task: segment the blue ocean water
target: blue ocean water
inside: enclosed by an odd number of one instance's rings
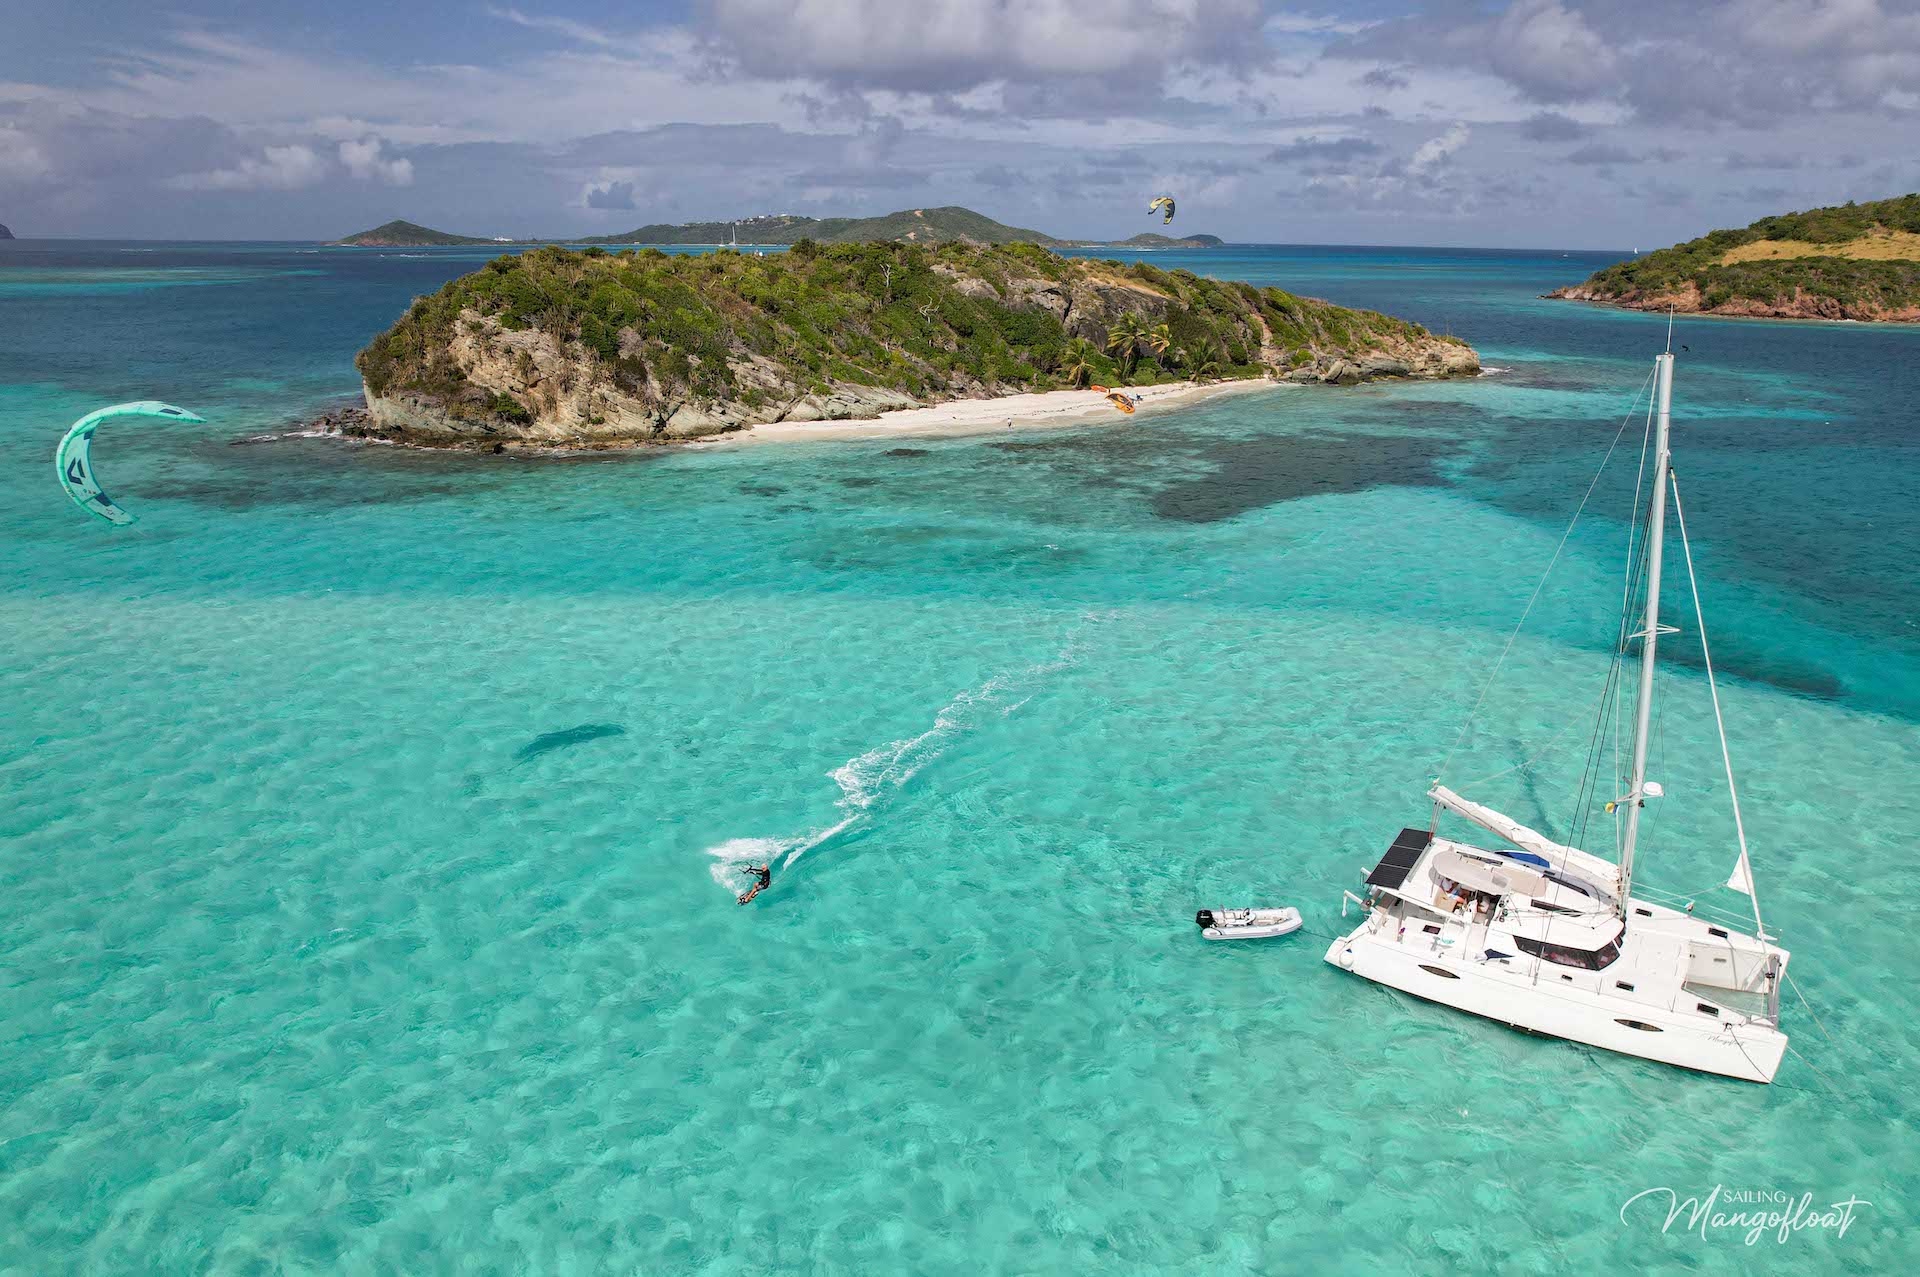
[[[905,442],[785,444],[540,460],[461,457],[268,436],[357,388],[351,354],[406,306],[487,253],[19,241],[0,253],[0,1271],[1134,1272],[1912,1270],[1920,1249],[1905,1198],[1920,1181],[1911,1094],[1920,953],[1904,888],[1920,813],[1920,331],[1681,319],[1676,450],[1766,914],[1812,1007],[1787,1003],[1796,1050],[1771,1089],[1715,1080],[1517,1034],[1359,982],[1320,961],[1340,900],[1422,801],[1667,332],[1664,319],[1539,300],[1608,255],[1244,247],[1153,260],[1403,314],[1469,339],[1496,372],[1476,382],[1256,392],[1129,424]],[[1551,833],[1567,832],[1614,621],[1632,464],[1611,467],[1446,777]],[[1733,843],[1691,625],[1672,643],[1654,771],[1668,788],[1642,861],[1648,883],[1724,907]],[[1714,1188],[1867,1200],[1852,1228],[1757,1240],[1621,1206],[1644,1188]],[[121,530],[83,516],[55,484],[50,451],[69,421],[96,405],[153,396],[195,409],[209,425],[104,428],[94,454],[109,491],[141,521]],[[1199,904],[1295,903],[1308,931],[1264,946],[1203,945],[1190,922]],[[743,860],[791,857],[753,908],[731,901]]]

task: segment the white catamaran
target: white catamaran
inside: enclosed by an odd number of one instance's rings
[[[1618,863],[1560,843],[1435,782],[1428,828],[1402,830],[1367,879],[1366,897],[1345,894],[1366,914],[1357,929],[1331,943],[1325,959],[1345,970],[1418,997],[1538,1033],[1691,1069],[1757,1082],[1772,1082],[1789,1042],[1779,1027],[1780,990],[1789,955],[1763,930],[1696,588],[1694,607],[1733,808],[1739,858],[1727,885],[1753,900],[1753,933],[1632,893],[1644,802],[1663,791],[1646,777],[1658,639],[1678,631],[1660,624],[1661,571],[1669,488],[1686,546],[1685,514],[1670,470],[1669,437],[1673,357],[1669,351],[1656,361],[1650,496],[1638,561],[1629,542],[1628,588],[1616,660],[1640,643],[1630,770],[1622,797],[1605,805],[1616,817]],[[1488,850],[1438,835],[1442,810],[1467,820],[1505,844]],[[1631,583],[1644,578],[1644,611],[1632,633]]]

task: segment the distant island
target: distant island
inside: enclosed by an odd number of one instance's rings
[[[345,432],[441,447],[618,447],[715,435],[762,423],[874,417],[891,409],[1103,384],[1271,378],[1348,384],[1376,378],[1472,375],[1479,359],[1467,344],[1386,315],[1146,264],[1062,257],[1037,244],[876,242],[829,244],[803,238],[778,255],[541,248],[501,256],[421,299],[356,357],[364,381],[365,415]]]
[[[1903,322],[1920,322],[1920,193],[1900,197],[1768,217],[1739,230],[1717,230],[1695,240],[1608,267],[1581,284],[1554,290],[1548,297],[1606,303],[1644,310],[1748,317]]]
[[[406,220],[393,220],[382,225],[329,243],[336,245],[367,247],[417,247],[510,244],[516,241],[464,236],[436,230]]]
[[[803,239],[824,244],[890,241],[924,244],[963,242],[987,245],[1030,243],[1047,247],[1218,248],[1224,241],[1210,234],[1177,238],[1145,233],[1120,242],[1063,239],[1034,230],[1006,225],[975,211],[957,206],[944,207],[904,210],[876,217],[820,219],[790,214],[761,215],[738,220],[644,225],[621,234],[524,240],[492,239],[453,234],[398,220],[337,240],[332,244],[365,247],[475,246],[492,244],[709,245],[737,243],[741,247],[787,247]]]
[[[0,224],[0,240],[10,240],[15,238],[10,229],[3,224]]]
[[[1217,248],[1223,246],[1224,241],[1218,237],[1204,234],[1176,238],[1154,233],[1141,233],[1124,240],[1101,243],[1071,242],[1074,246],[1149,249],[1168,249],[1172,248],[1193,249]]]

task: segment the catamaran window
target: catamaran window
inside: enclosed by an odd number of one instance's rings
[[[1597,950],[1591,951],[1540,942],[1516,936],[1514,941],[1524,952],[1558,965],[1594,970],[1603,969],[1617,960],[1625,931],[1619,937]]]

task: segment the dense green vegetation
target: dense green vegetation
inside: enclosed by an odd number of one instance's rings
[[[438,246],[479,245],[497,242],[483,238],[463,236],[436,230],[403,220],[394,220],[375,228],[342,238],[337,243],[345,245],[378,246]]]
[[[1747,303],[1782,306],[1798,296],[1824,300],[1843,311],[1870,314],[1920,305],[1920,262],[1820,255],[1721,264],[1720,259],[1733,250],[1758,241],[1798,241],[1838,247],[1878,230],[1920,233],[1920,193],[1896,198],[1767,217],[1743,229],[1716,230],[1698,239],[1611,266],[1593,275],[1581,288],[1603,299],[1631,302],[1646,298],[1662,298],[1697,287],[1702,309],[1711,310]]]
[[[887,388],[928,400],[981,392],[1046,389],[1120,378],[1150,383],[1193,376],[1249,377],[1301,366],[1327,354],[1352,354],[1432,340],[1424,328],[1383,315],[1148,265],[1065,259],[1035,245],[923,245],[886,242],[824,246],[804,239],[786,253],[759,256],[728,252],[675,256],[656,250],[544,249],[500,258],[416,301],[400,322],[361,352],[356,362],[374,396],[409,390],[432,397],[457,415],[511,414],[512,409],[469,385],[447,349],[459,326],[480,315],[508,331],[540,330],[599,366],[625,392],[755,404],[769,380],[822,394],[834,383]],[[1277,367],[1262,360],[1263,336],[1278,350]],[[1108,323],[1129,337],[1113,341]]]
[[[1857,238],[1877,226],[1885,229],[1920,233],[1920,192],[1899,197],[1859,204],[1851,202],[1845,205],[1768,217],[1754,223],[1744,232],[1750,239],[1798,240],[1816,243],[1838,243]]]

